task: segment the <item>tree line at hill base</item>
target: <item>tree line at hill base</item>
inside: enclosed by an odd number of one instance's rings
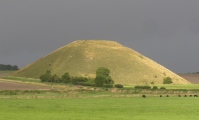
[[[7,70],[19,70],[18,66],[17,65],[13,65],[12,67],[12,65],[8,65],[0,64],[0,70],[4,70],[2,71]]]
[[[110,70],[104,67],[101,67],[96,70],[96,78],[79,77],[71,77],[69,73],[66,73],[64,74],[60,77],[57,75],[56,74],[52,75],[50,70],[47,70],[46,73],[42,74],[40,77],[41,82],[45,82],[58,83],[64,83],[69,84],[71,83],[75,85],[92,86],[101,87],[105,87],[110,88],[108,87],[113,87],[114,82],[110,75],[108,74],[110,74]],[[115,86],[123,87],[123,85],[118,85],[118,84]]]
[[[50,70],[47,70],[46,73],[42,74],[40,77],[41,82],[61,83],[62,83],[78,85],[88,86],[105,87],[109,88],[113,87],[114,81],[109,74],[110,74],[110,70],[104,67],[101,67],[96,70],[96,76],[95,78],[81,77],[71,77],[69,73],[65,73],[60,77],[57,75],[56,74],[52,75]],[[168,77],[165,77],[163,80],[163,84],[172,84],[172,78]],[[150,89],[152,88],[149,86],[138,86],[134,88]],[[123,88],[123,85],[119,84],[115,84],[115,87],[119,88]],[[154,89],[157,87],[153,88]]]

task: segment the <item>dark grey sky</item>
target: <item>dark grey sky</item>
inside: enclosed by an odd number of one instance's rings
[[[0,64],[7,64],[18,65],[20,68],[52,52],[56,49],[78,39],[103,39],[114,40],[126,46],[131,48],[152,59],[175,72],[179,73],[190,72],[195,72],[199,71],[199,20],[199,0],[0,0]]]

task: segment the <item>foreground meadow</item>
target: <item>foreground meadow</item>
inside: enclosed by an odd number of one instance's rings
[[[64,120],[62,119],[71,120],[137,120],[188,120],[194,120],[198,119],[199,106],[198,102],[199,98],[197,97],[184,97],[184,95],[194,95],[199,93],[199,84],[177,85],[157,85],[159,89],[161,86],[166,87],[166,90],[140,90],[134,89],[134,85],[129,85],[122,89],[105,89],[107,88],[98,89],[100,88],[94,89],[91,87],[85,87],[79,88],[79,87],[70,85],[54,84],[53,87],[56,90],[29,90],[19,90],[15,88],[17,90],[0,90],[0,120]],[[53,84],[44,83],[40,83],[40,81],[31,79],[13,78],[10,77],[6,79],[8,80],[2,79],[2,81],[14,81],[22,84],[33,85],[40,85],[45,86],[51,88]],[[146,94],[147,98],[141,98],[142,94]],[[162,98],[158,97],[163,94]],[[164,97],[168,95],[171,97]],[[178,97],[179,94],[182,97]]]
[[[186,97],[168,97],[170,98],[162,97],[163,98],[157,97],[149,97],[145,98],[137,97],[132,97],[128,98],[124,97],[116,98],[108,97],[100,98],[73,98],[51,99],[0,99],[0,107],[1,105],[0,114],[0,119],[3,120],[50,120],[48,119],[55,120],[64,120],[62,119],[71,120],[102,120],[100,119],[107,120],[169,120],[167,119],[174,120],[194,120],[198,119],[199,106],[198,102],[198,98],[190,97],[184,98]]]

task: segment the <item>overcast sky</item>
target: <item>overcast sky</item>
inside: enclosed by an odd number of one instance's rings
[[[0,64],[6,64],[17,65],[21,68],[50,53],[60,47],[70,43],[70,42],[81,39],[99,39],[114,40],[122,44],[135,50],[161,64],[171,70],[177,73],[198,72],[199,70],[199,0],[0,0]]]

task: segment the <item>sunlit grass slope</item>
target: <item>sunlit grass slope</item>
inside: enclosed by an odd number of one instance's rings
[[[99,40],[79,40],[69,44],[58,49],[52,53],[42,58],[20,70],[13,74],[15,76],[33,78],[37,78],[47,70],[51,70],[53,74],[61,75],[68,71],[71,76],[76,76],[95,77],[95,73],[96,69],[100,67],[104,67],[108,68],[111,72],[111,76],[116,83],[127,84],[148,84],[152,83],[158,84],[162,84],[163,78],[168,77],[172,78],[174,84],[188,84],[189,82],[162,66],[148,58],[131,49],[124,46],[118,43],[113,41]]]

